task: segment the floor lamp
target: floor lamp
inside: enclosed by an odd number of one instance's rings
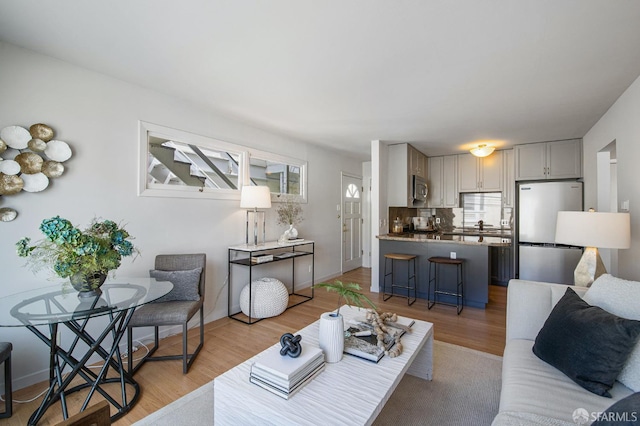
[[[630,247],[630,213],[596,212],[591,208],[589,212],[577,211],[559,211],[557,218],[555,243],[585,247],[583,255],[574,272],[574,285],[588,287],[601,275],[607,272],[597,248],[625,249]]]
[[[258,246],[258,216],[262,215],[262,243],[264,243],[266,234],[265,223],[265,211],[258,211],[259,208],[271,208],[271,196],[270,189],[266,186],[243,186],[241,192],[241,198],[240,207],[243,208],[248,209],[246,215],[246,244],[249,245],[249,232],[250,214],[253,214],[253,245]]]

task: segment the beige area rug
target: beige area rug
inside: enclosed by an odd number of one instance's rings
[[[426,381],[406,374],[374,423],[378,426],[388,425],[399,426],[426,425],[443,426],[472,425],[476,426],[489,425],[498,412],[501,377],[502,358],[497,356],[441,342],[434,341],[434,373],[432,381]],[[214,425],[213,411],[214,390],[212,381],[134,424],[138,426],[158,426]],[[265,424],[272,424],[265,418]]]
[[[374,423],[378,426],[386,425],[405,426],[422,425],[447,426],[472,425],[477,426],[490,425],[494,417],[498,414],[501,379],[502,358],[497,356],[434,340],[434,372],[432,381],[426,381],[406,374]]]

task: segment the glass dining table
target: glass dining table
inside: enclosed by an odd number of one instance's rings
[[[119,278],[107,280],[101,287],[102,294],[94,297],[78,297],[78,292],[61,284],[27,291],[0,298],[0,327],[25,327],[37,336],[49,349],[49,386],[40,405],[30,417],[28,425],[36,425],[49,408],[60,400],[63,418],[69,418],[68,395],[82,390],[84,399],[79,411],[86,409],[93,397],[99,395],[113,406],[111,420],[113,421],[123,416],[137,402],[140,392],[140,386],[126,370],[119,346],[135,308],[155,300],[169,293],[173,287],[172,283],[151,278]],[[71,331],[70,339],[60,339],[59,331],[66,328]]]

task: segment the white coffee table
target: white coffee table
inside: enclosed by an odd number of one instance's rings
[[[433,357],[433,324],[416,319],[411,332],[402,336],[403,353],[394,359],[384,355],[378,364],[345,354],[340,362],[326,365],[326,369],[287,401],[249,382],[250,367],[259,354],[214,379],[214,420],[216,425],[325,425],[330,424],[353,425],[370,425],[383,408],[405,373],[428,380],[432,379]],[[318,346],[318,320],[296,333],[302,335],[302,344]],[[345,324],[350,318],[364,318],[364,310],[342,306],[340,312],[345,316]]]

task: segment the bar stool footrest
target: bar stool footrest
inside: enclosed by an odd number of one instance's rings
[[[397,253],[388,253],[384,255],[385,259],[384,271],[382,287],[383,301],[386,301],[394,296],[406,297],[408,305],[411,306],[417,299],[417,276],[416,265],[417,255]],[[400,285],[395,283],[394,274],[394,261],[407,261],[407,281],[406,285]],[[407,295],[395,294],[394,289],[406,289]],[[387,291],[387,277],[390,276],[391,278],[390,292]],[[387,273],[387,260],[391,260],[391,271]],[[413,260],[413,271],[411,274],[411,263]],[[411,290],[413,290],[414,295],[412,299],[411,295]],[[413,286],[409,285],[413,279]]]

